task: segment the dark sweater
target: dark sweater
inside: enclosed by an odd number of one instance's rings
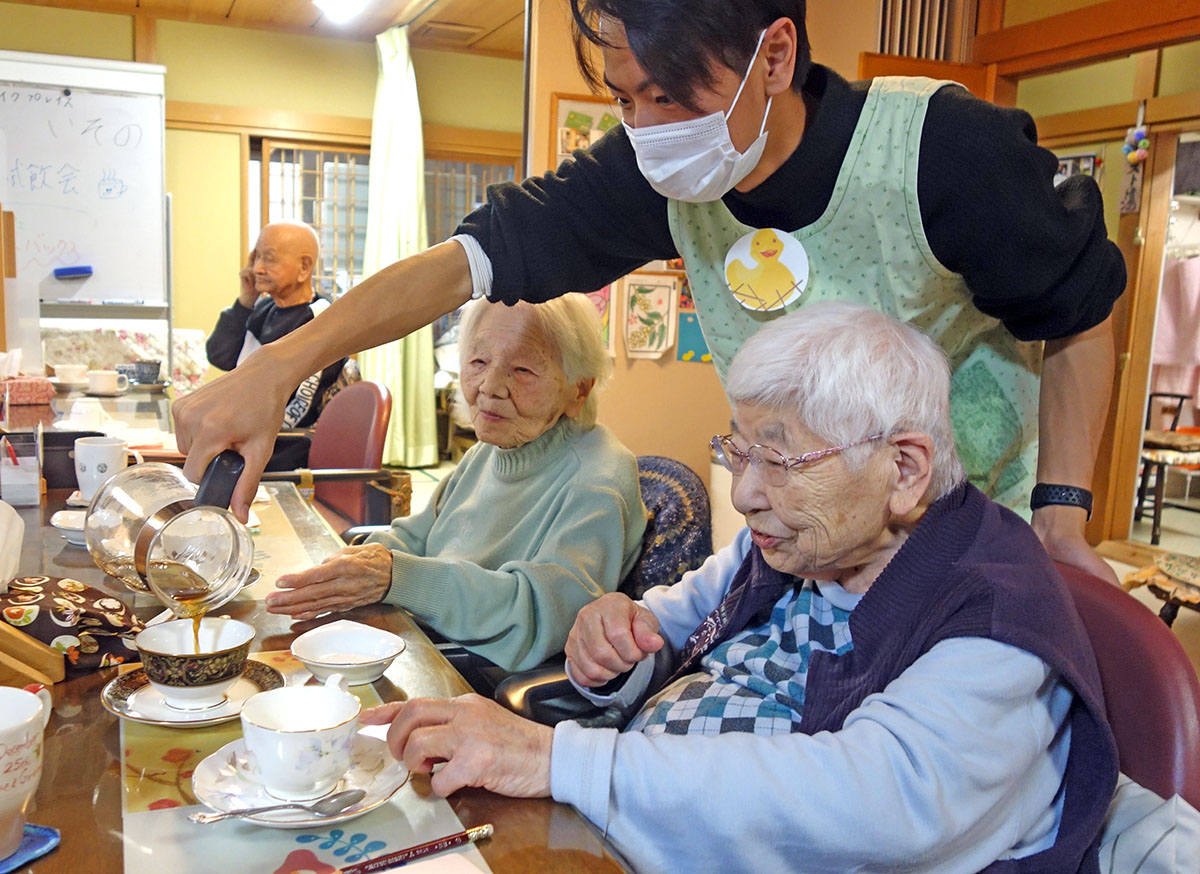
[[[1000,320],[1020,340],[1052,339],[1076,334],[1102,322],[1125,287],[1125,268],[1119,250],[1107,239],[1099,189],[1090,177],[1076,176],[1054,189],[1057,157],[1036,145],[1036,129],[1029,114],[978,100],[959,87],[946,87],[931,97],[921,140],[918,185],[921,219],[933,253],[945,267],[963,276],[979,310]],[[666,200],[643,179],[624,128],[618,126],[588,151],[579,151],[552,174],[489,188],[488,203],[468,215],[457,231],[477,238],[493,263],[493,300],[544,300],[567,291],[595,290],[653,260],[678,257],[668,226]],[[723,200],[736,218],[747,225],[792,231],[810,225],[824,213],[871,83],[848,83],[830,69],[815,64],[803,88],[810,113],[804,135],[795,152],[769,179],[745,194],[731,191]]]

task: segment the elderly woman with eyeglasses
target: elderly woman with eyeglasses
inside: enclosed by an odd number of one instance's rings
[[[266,601],[268,610],[302,619],[382,601],[407,608],[428,627],[506,670],[524,670],[561,651],[578,609],[606,592],[613,592],[640,555],[646,520],[635,457],[605,428],[596,423],[598,389],[611,370],[595,307],[584,294],[569,294],[543,304],[504,305],[480,300],[467,306],[459,326],[460,386],[478,442],[439,486],[423,513],[395,520],[388,531],[372,535],[364,545],[348,547],[310,570],[280,577]]]
[[[552,729],[522,719],[479,697],[385,705],[365,714],[365,722],[391,722],[389,746],[409,767],[423,772],[444,760],[431,785],[443,795],[468,784],[514,795],[549,795],[578,807],[640,872],[1080,872],[1097,870],[1097,838],[1117,777],[1117,759],[1092,651],[1065,587],[1029,525],[966,482],[950,433],[947,361],[927,337],[870,309],[845,303],[819,303],[779,319],[749,339],[734,360],[726,387],[733,411],[731,434],[713,440],[733,476],[732,498],[748,525],[732,543],[674,586],[651,589],[638,604],[619,594],[606,595],[581,611],[566,645],[569,674],[596,702],[628,706],[636,715],[622,732],[563,722]]]

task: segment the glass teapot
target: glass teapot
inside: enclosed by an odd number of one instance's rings
[[[240,454],[227,450],[213,460],[198,487],[187,480],[179,468],[161,463],[146,463],[127,468],[105,482],[91,501],[84,524],[87,549],[98,567],[136,592],[151,592],[180,618],[192,618],[203,615],[233,598],[250,577],[254,546],[247,528],[227,509],[233,489],[244,465]]]

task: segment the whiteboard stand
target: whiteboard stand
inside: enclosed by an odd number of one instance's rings
[[[15,328],[26,350],[27,370],[41,367],[40,321],[45,318],[103,320],[166,320],[169,373],[173,374],[173,344],[167,268],[164,97],[165,66],[29,53],[0,51],[0,153],[5,153],[0,178],[0,201],[16,215],[17,276],[8,290],[7,334],[11,345]],[[54,273],[58,268],[92,268],[83,278],[65,278]]]

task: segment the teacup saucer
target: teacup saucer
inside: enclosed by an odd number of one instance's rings
[[[57,392],[64,393],[86,389],[89,384],[87,380],[77,381],[72,381],[61,379],[57,377],[49,377],[48,379]]]
[[[182,728],[203,727],[237,719],[246,700],[256,693],[285,686],[284,678],[276,669],[257,661],[248,660],[244,672],[227,692],[225,702],[217,706],[195,711],[185,711],[167,705],[161,693],[150,685],[148,677],[141,668],[119,675],[106,685],[101,694],[101,703],[108,710],[119,717],[146,724]]]
[[[300,810],[282,810],[245,817],[247,821],[273,828],[297,829],[338,823],[360,816],[384,803],[409,780],[409,771],[392,757],[384,740],[360,732],[354,739],[351,767],[330,792],[361,788],[367,793],[361,802],[334,816],[322,817]],[[192,776],[193,792],[199,801],[219,812],[245,808],[262,807],[280,803],[246,770],[244,740],[240,738],[229,743],[199,763]]]
[[[128,390],[101,391],[88,389],[85,389],[85,394],[90,397],[107,398],[111,398],[120,397],[126,394]]]

